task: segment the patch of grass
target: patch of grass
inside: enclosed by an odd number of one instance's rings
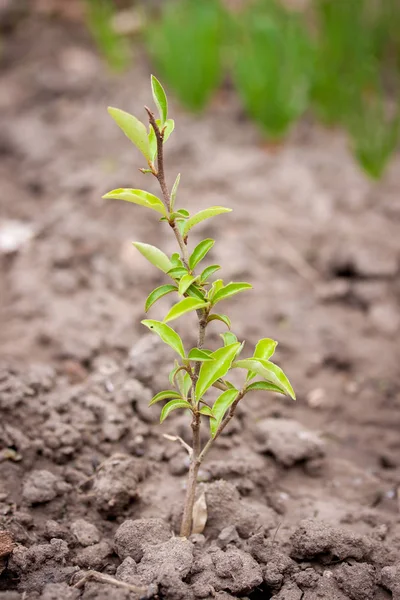
[[[237,16],[234,28],[235,34],[235,45],[232,69],[235,83],[247,113],[255,120],[267,137],[274,139],[280,139],[286,134],[292,125],[307,109],[314,68],[314,53],[310,37],[304,22],[299,15],[289,12],[276,0],[263,0],[252,4]]]
[[[222,71],[222,8],[218,0],[176,0],[164,3],[159,18],[153,22],[149,22],[146,37],[148,50],[158,69],[183,106],[195,112],[200,111],[204,108],[221,81]]]

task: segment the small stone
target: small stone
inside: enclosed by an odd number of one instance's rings
[[[48,502],[52,500],[63,491],[64,491],[70,487],[57,476],[46,470],[33,470],[26,479],[23,485],[22,496],[24,501],[32,505],[35,504],[39,504]]]
[[[102,542],[86,547],[80,550],[77,554],[75,558],[75,562],[82,568],[93,569],[98,570],[104,567],[107,559],[112,552],[111,546],[108,542],[102,541]]]
[[[133,558],[137,563],[142,559],[145,548],[149,545],[159,544],[168,540],[172,537],[172,533],[168,524],[160,518],[150,518],[148,519],[127,520],[120,525],[115,534],[114,541],[114,547],[116,552],[121,559],[128,557]]]
[[[88,522],[83,519],[79,519],[71,523],[71,531],[76,538],[79,544],[83,546],[90,546],[99,542],[101,538],[100,533],[95,525]]]
[[[0,531],[0,559],[10,555],[14,548],[14,544],[12,534],[7,531]]]

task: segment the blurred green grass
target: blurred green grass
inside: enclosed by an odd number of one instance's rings
[[[160,3],[144,3],[145,15],[142,38],[157,74],[186,109],[197,113],[205,109],[226,76],[232,81],[247,114],[255,122],[266,139],[275,141],[284,138],[299,119],[308,111],[325,125],[344,128],[348,134],[350,146],[359,165],[371,177],[380,179],[398,145],[400,134],[399,118],[400,108],[400,0],[310,0],[309,6],[303,12],[291,10],[279,0],[257,0],[245,2],[240,10],[229,10],[227,0],[165,0]],[[128,40],[113,29],[116,6],[112,0],[86,0],[88,26],[100,50],[113,70],[123,70],[129,63]],[[136,3],[132,10],[138,10]]]

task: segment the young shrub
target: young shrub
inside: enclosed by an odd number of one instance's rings
[[[366,173],[373,179],[380,179],[397,147],[400,139],[400,105],[395,108],[390,115],[385,97],[381,90],[376,88],[375,92],[364,96],[355,104],[353,113],[348,116],[346,124],[350,135],[352,150],[357,160]]]
[[[232,68],[234,81],[246,110],[270,139],[275,140],[284,137],[292,125],[304,112],[308,105],[313,73],[313,50],[311,40],[304,23],[299,15],[288,11],[277,0],[262,0],[249,5],[244,11],[236,16],[235,31],[235,44]]]
[[[202,262],[215,243],[213,239],[204,239],[193,248],[188,244],[192,229],[204,220],[229,213],[229,208],[214,206],[191,214],[185,209],[177,207],[177,195],[180,176],[178,174],[171,192],[167,184],[164,169],[164,145],[173,128],[173,121],[168,118],[168,104],[164,89],[153,76],[151,80],[154,100],[159,113],[158,118],[146,107],[150,125],[149,130],[134,116],[115,108],[109,108],[109,113],[125,134],[141,152],[146,161],[146,167],[139,169],[146,174],[152,174],[159,182],[161,193],[159,197],[139,189],[117,189],[105,194],[104,198],[121,199],[144,207],[154,212],[164,226],[169,226],[177,241],[178,251],[169,256],[155,246],[141,242],[133,242],[136,249],[155,267],[165,273],[166,283],[158,287],[149,294],[145,306],[147,312],[160,297],[173,293],[177,299],[162,321],[146,318],[142,324],[162,339],[175,354],[177,359],[170,374],[170,387],[156,394],[149,404],[162,403],[160,422],[165,421],[174,410],[185,410],[190,418],[193,437],[190,448],[181,438],[174,438],[183,444],[190,456],[190,467],[180,535],[188,537],[191,533],[198,471],[209,449],[233,417],[237,406],[247,394],[254,390],[272,391],[295,399],[293,388],[283,371],[271,360],[278,342],[268,338],[261,339],[257,344],[252,355],[244,359],[240,357],[244,345],[231,330],[231,320],[219,310],[229,298],[253,287],[247,282],[228,282],[212,277],[221,266],[213,265],[204,268]],[[197,315],[197,344],[189,349],[185,347],[180,336],[170,323],[190,313]],[[213,350],[207,346],[206,335],[209,325],[215,321],[228,330],[221,334],[221,346]],[[230,381],[229,374],[234,369],[245,371],[241,386],[236,386]],[[205,446],[201,445],[200,430],[206,423],[210,436]],[[213,386],[221,392],[214,403],[210,402],[208,393]]]
[[[222,9],[218,0],[175,0],[164,3],[159,19],[148,24],[147,39],[148,50],[159,70],[183,106],[192,111],[201,111],[207,104],[220,82],[222,74],[221,49]]]
[[[369,0],[336,1],[328,0],[314,0],[314,6],[317,22],[316,61],[315,80],[313,90],[313,98],[314,106],[318,116],[327,124],[332,125],[337,123],[341,124],[352,111],[356,98],[372,84],[377,64],[377,39],[375,27],[371,12],[366,10]]]
[[[127,40],[115,31],[113,24],[113,20],[115,16],[115,10],[113,0],[85,0],[86,8],[86,22],[89,30],[93,38],[111,70],[118,72],[123,70],[128,66],[130,59],[130,53]]]

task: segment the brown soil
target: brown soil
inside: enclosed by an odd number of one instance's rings
[[[101,194],[115,187],[147,187],[156,192],[154,182],[138,173],[139,156],[106,115],[108,103],[144,115],[142,105],[149,102],[149,65],[138,55],[133,69],[121,78],[108,75],[77,24],[46,23],[30,17],[3,38],[0,89],[1,275],[0,473],[0,599],[140,598],[137,593],[92,580],[77,588],[71,587],[91,568],[147,590],[141,595],[169,600],[204,599],[351,600],[400,598],[400,523],[397,491],[400,481],[399,275],[400,159],[396,159],[384,181],[371,185],[355,166],[341,134],[303,123],[279,151],[263,150],[256,130],[242,115],[234,97],[223,97],[199,120],[171,107],[178,126],[167,147],[169,182],[181,171],[180,201],[189,209],[218,204],[234,207],[233,215],[198,228],[197,236],[217,236],[212,262],[222,261],[225,280],[250,280],[255,291],[229,303],[235,332],[251,346],[260,335],[279,339],[278,361],[289,375],[298,395],[298,402],[261,394],[244,402],[238,419],[219,440],[200,473],[208,509],[207,528],[187,541],[172,536],[178,525],[188,463],[185,453],[162,433],[188,434],[188,422],[178,414],[157,426],[158,410],[146,408],[150,396],[164,387],[173,356],[140,326],[144,297],[161,279],[131,247],[131,239],[158,243],[168,252],[174,248],[168,232],[145,211],[123,203],[101,201]],[[17,248],[4,247],[12,228],[22,236]],[[168,305],[168,300],[152,311],[156,319]]]

